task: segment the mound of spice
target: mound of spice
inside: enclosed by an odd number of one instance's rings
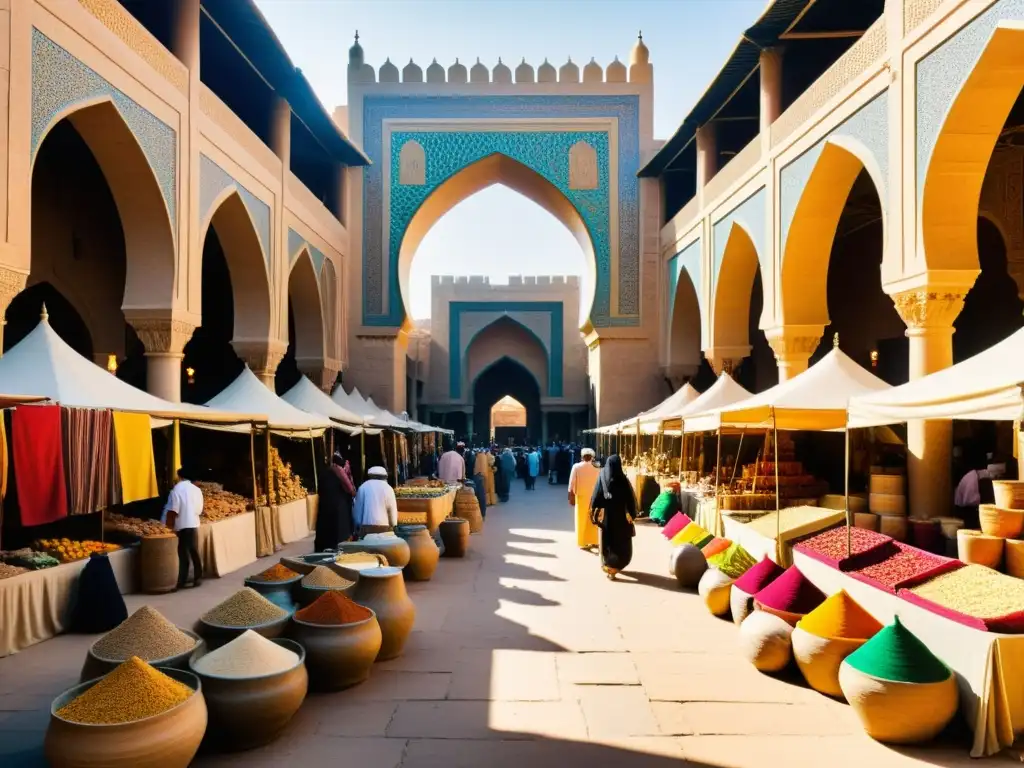
[[[303,587],[319,588],[324,589],[344,589],[352,586],[353,582],[343,577],[331,569],[325,566],[317,566],[314,570],[305,576],[301,583]]]
[[[868,563],[868,558],[880,559],[888,555],[896,554],[895,542],[889,536],[867,529],[841,526],[833,528],[811,537],[796,546],[797,550],[811,555],[843,570],[850,570],[859,563]]]
[[[248,627],[260,625],[287,616],[288,612],[270,601],[251,588],[244,587],[203,615],[202,620],[213,625],[233,627]]]
[[[163,659],[189,652],[193,649],[196,643],[195,639],[183,632],[152,607],[147,605],[140,608],[119,625],[98,640],[93,646],[93,654],[99,658],[111,661],[124,661],[133,657],[146,661]]]
[[[913,594],[931,601],[948,610],[981,619],[992,619],[1024,611],[1024,581],[979,565],[969,564],[958,569],[938,576],[908,590]]]
[[[338,625],[358,622],[370,618],[372,614],[370,610],[337,591],[327,591],[308,606],[296,612],[295,617],[301,621],[319,625]]]
[[[244,678],[259,677],[283,672],[293,668],[299,661],[298,655],[251,630],[247,630],[243,634],[221,647],[199,658],[193,665],[195,671],[203,674],[231,678]]]
[[[297,572],[292,570],[280,563],[278,563],[259,573],[249,577],[249,580],[261,582],[280,582],[290,580],[300,575]]]
[[[854,573],[879,585],[892,593],[904,586],[959,567],[959,561],[932,554],[900,542],[894,542],[895,554],[879,562],[864,567],[851,569]]]
[[[76,723],[102,725],[132,722],[154,716],[169,710],[187,700],[194,693],[191,688],[168,676],[136,657],[131,657],[86,691],[55,712],[60,718]]]

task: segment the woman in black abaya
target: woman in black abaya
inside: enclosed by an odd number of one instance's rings
[[[591,503],[591,519],[600,530],[600,547],[602,568],[610,579],[614,580],[617,573],[629,565],[632,555],[632,539],[635,533],[633,521],[637,514],[635,496],[631,485],[624,473],[619,455],[608,456],[595,487]]]
[[[314,550],[318,552],[337,548],[339,543],[350,540],[353,534],[352,509],[355,488],[348,468],[348,464],[341,455],[336,453],[331,464],[323,467],[319,479],[319,503]]]

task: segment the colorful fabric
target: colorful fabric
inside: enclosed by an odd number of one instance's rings
[[[853,668],[872,677],[890,681],[912,683],[935,683],[947,680],[952,672],[917,637],[904,627],[897,615],[893,624],[884,628],[844,660]]]
[[[848,595],[844,589],[827,599],[798,622],[797,627],[806,632],[821,638],[864,640],[874,636],[882,629],[882,625],[869,613]]]
[[[63,451],[68,490],[68,510],[70,515],[89,514],[109,508],[116,503],[114,492],[114,466],[112,444],[112,426],[111,411],[77,408],[62,408],[62,421]]]
[[[772,609],[793,614],[806,614],[813,610],[825,600],[825,595],[798,570],[797,566],[790,566],[786,571],[755,595],[757,602]]]
[[[61,427],[61,407],[54,405],[42,406],[25,406],[16,408],[12,418],[12,433],[14,472],[22,525],[26,527],[50,523],[68,516],[68,509]]]
[[[7,438],[6,419],[1,411],[0,413],[0,500],[6,497],[8,480],[8,466],[9,460],[7,444]]]
[[[678,495],[671,491],[662,491],[650,506],[650,518],[658,522],[665,522],[675,513],[680,512],[680,503]]]
[[[707,558],[709,564],[734,579],[741,577],[756,564],[756,560],[737,542],[731,542],[727,548]]]
[[[735,586],[749,595],[755,595],[785,572],[783,568],[766,556],[761,561],[748,570],[735,582]]]
[[[146,414],[113,412],[113,423],[123,504],[155,497],[159,494],[156,477],[150,417]]]
[[[677,512],[666,524],[661,532],[664,537],[670,540],[688,525],[693,522],[684,512]]]
[[[711,541],[704,545],[701,549],[706,558],[711,558],[712,556],[724,551],[732,544],[732,541],[728,539],[719,537],[713,537]]]
[[[685,543],[693,544],[699,548],[703,547],[713,536],[708,531],[698,524],[691,522],[681,531],[672,538],[671,542],[675,547]]]

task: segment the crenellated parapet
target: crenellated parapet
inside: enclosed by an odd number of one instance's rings
[[[356,35],[356,42],[350,50],[348,74],[349,82],[364,85],[377,84],[414,83],[462,85],[471,84],[523,85],[552,83],[572,85],[577,84],[594,85],[603,83],[614,84],[628,83],[649,84],[653,82],[653,67],[650,62],[649,51],[640,35],[631,52],[628,67],[616,57],[605,68],[593,58],[582,67],[570,57],[557,68],[546,59],[536,69],[524,59],[513,69],[500,58],[491,69],[478,58],[469,68],[458,59],[446,68],[435,58],[425,70],[411,59],[401,69],[388,57],[378,70],[364,60],[364,53]]]

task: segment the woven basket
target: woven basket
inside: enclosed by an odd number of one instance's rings
[[[878,532],[880,525],[879,516],[870,512],[856,512],[854,515],[854,525],[857,527]]]
[[[981,565],[998,570],[1002,560],[1004,548],[1004,539],[984,534],[980,531],[969,529],[960,529],[957,534],[958,558],[965,563]]]
[[[1018,578],[1024,578],[1024,541],[1012,539],[1007,539],[1005,542],[1005,570],[1008,575]]]
[[[905,516],[907,512],[906,507],[906,497],[901,494],[887,494],[871,493],[869,496],[869,507],[871,512],[882,515],[898,516]]]
[[[804,677],[811,688],[824,694],[835,697],[842,697],[843,693],[839,683],[839,670],[843,660],[851,653],[865,643],[866,639],[832,638],[819,637],[796,626],[791,636],[793,654]]]
[[[817,505],[826,509],[847,510],[847,497],[842,494],[826,494],[818,499]],[[862,513],[868,511],[867,497],[863,495],[851,494],[848,498],[848,507],[851,513]]]
[[[964,527],[964,522],[961,518],[940,516],[935,518],[941,526],[942,534],[945,538],[955,540],[959,530]]]
[[[1024,512],[1001,507],[994,504],[979,504],[979,519],[981,531],[986,535],[1004,538],[1014,538],[1020,535],[1024,529]]]
[[[465,519],[469,522],[471,533],[480,533],[483,529],[483,519],[480,508],[474,489],[466,487],[462,487],[457,493],[453,515],[460,518]]]
[[[903,475],[885,474],[871,474],[869,480],[869,493],[873,495],[903,495],[905,492],[905,479]]]
[[[1019,509],[1024,510],[1024,480],[994,480],[992,484],[993,486],[994,500],[996,506],[1002,507],[1008,509]]]
[[[908,537],[908,530],[909,526],[907,517],[896,515],[878,515],[879,523],[879,532],[890,537],[896,541],[905,542]]]

